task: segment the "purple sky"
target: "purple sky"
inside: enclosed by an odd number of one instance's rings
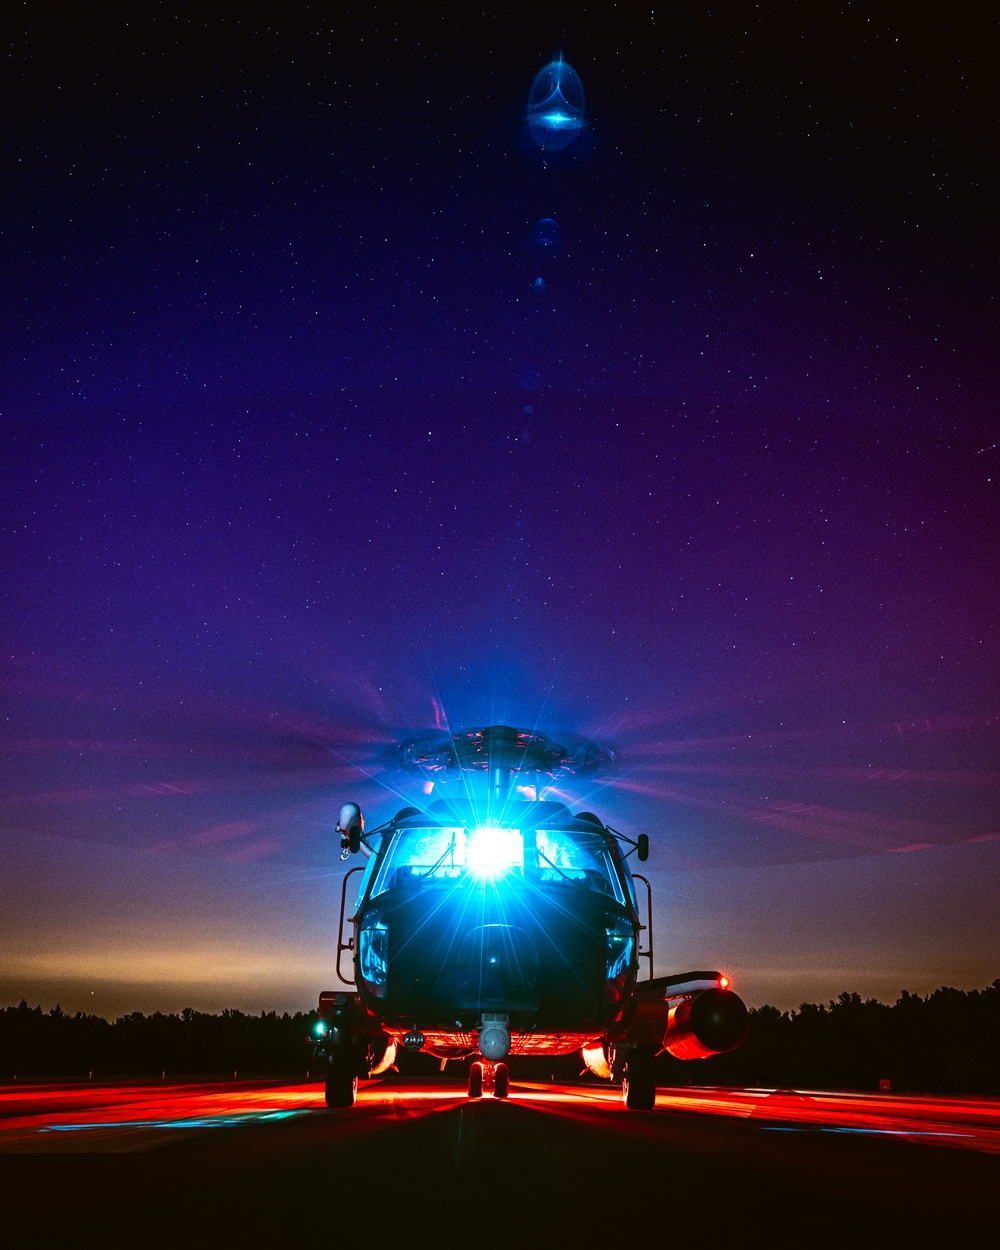
[[[531,26],[456,6],[402,18],[370,4],[343,18],[323,6],[284,6],[268,26],[210,20],[196,6],[55,19],[26,7],[4,18],[12,54],[4,90],[0,446],[0,1000],[97,1011],[309,1007],[331,980],[342,867],[332,830],[341,801],[358,799],[372,821],[391,815],[415,787],[384,764],[385,748],[410,731],[501,722],[594,736],[621,752],[619,770],[571,793],[620,829],[651,834],[657,972],[723,967],[752,1005],[985,985],[1000,974],[1000,701],[998,697],[998,416],[992,25],[972,13],[776,5],[713,18],[699,4],[633,12],[610,30],[606,7],[542,7]],[[523,123],[531,80],[560,49],[584,82],[589,126],[566,152],[542,158]]]

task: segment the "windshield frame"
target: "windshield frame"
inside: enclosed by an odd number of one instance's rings
[[[477,876],[465,859],[475,830],[472,826],[422,815],[413,817],[386,832],[359,889],[357,910],[396,890],[423,883],[434,886],[473,887],[504,881],[523,881],[543,890],[564,885],[601,895],[636,913],[635,890],[616,841],[601,824],[572,817],[525,822],[518,826],[505,822],[501,829],[519,833],[521,844],[520,863],[513,859],[493,875]],[[398,857],[402,842],[416,834],[452,838],[428,865],[399,863]],[[411,882],[389,883],[394,872],[409,867],[414,873]],[[437,875],[448,855],[452,857],[445,876]],[[553,849],[562,851],[563,863]]]

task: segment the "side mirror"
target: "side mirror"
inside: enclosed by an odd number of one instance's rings
[[[649,839],[647,834],[639,834],[637,838],[637,857],[639,861],[644,862],[648,859],[649,851]]]
[[[349,849],[351,853],[356,853],[360,850],[362,837],[364,830],[364,819],[360,807],[355,803],[345,803],[341,808],[337,825],[335,830],[342,835],[341,844],[343,849]]]

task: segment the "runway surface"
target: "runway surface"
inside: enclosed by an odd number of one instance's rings
[[[694,1237],[698,1246],[765,1233],[772,1245],[866,1243],[905,1234],[914,1246],[992,1228],[1000,1183],[1000,1101],[727,1089],[660,1089],[654,1112],[627,1112],[611,1087],[514,1084],[510,1100],[470,1102],[459,1083],[407,1084],[397,1081],[364,1085],[353,1110],[328,1111],[319,1084],[260,1083],[0,1086],[0,1183],[7,1228],[17,1227],[37,1245],[55,1244],[68,1228],[113,1240],[130,1229],[141,1245],[243,1241],[254,1246],[279,1238],[450,1246],[514,1238],[551,1246],[618,1244],[621,1239]]]

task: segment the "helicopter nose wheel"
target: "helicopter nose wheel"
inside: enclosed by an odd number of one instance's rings
[[[470,1099],[480,1099],[484,1093],[492,1091],[494,1098],[505,1099],[509,1096],[509,1074],[507,1064],[502,1062],[492,1063],[488,1061],[477,1060],[470,1067],[468,1095]]]

